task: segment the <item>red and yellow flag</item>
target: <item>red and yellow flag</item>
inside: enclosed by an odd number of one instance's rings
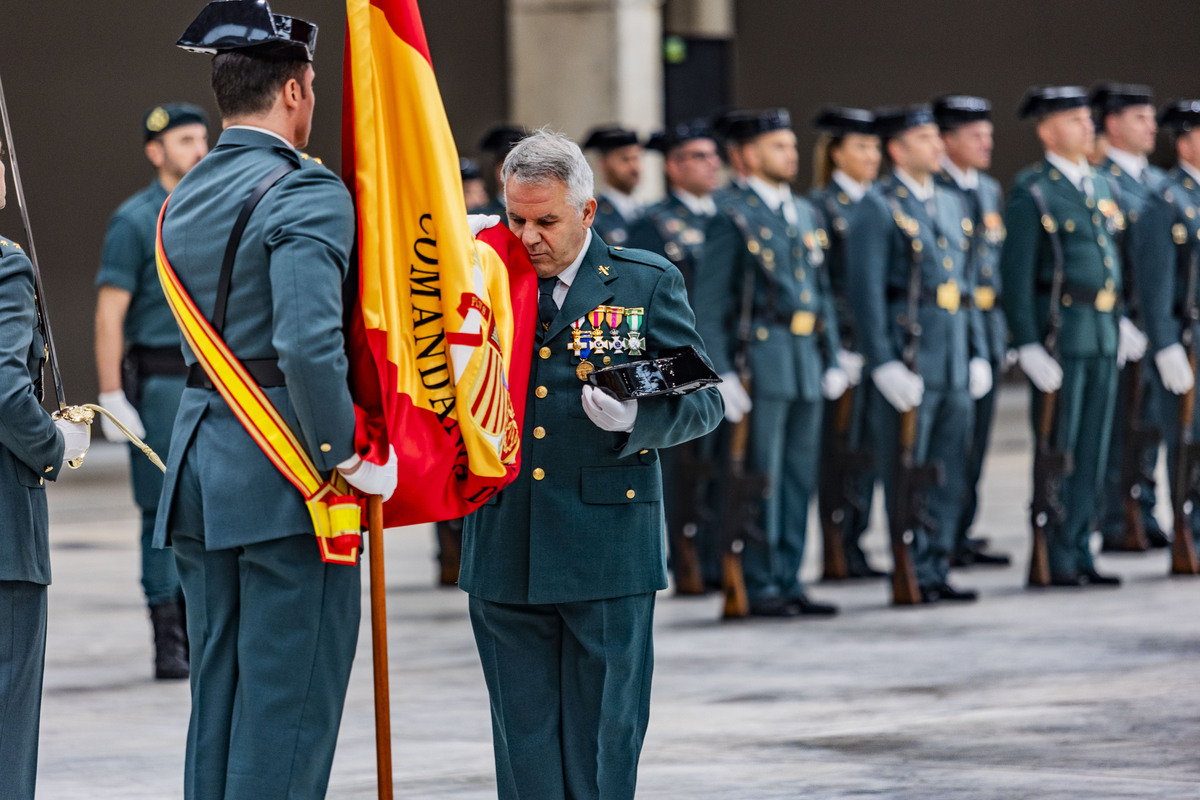
[[[515,478],[536,311],[536,279],[522,245],[500,225],[473,239],[466,221],[458,157],[437,85],[416,0],[348,0],[344,127],[346,180],[357,200],[359,305],[352,311],[349,333],[352,384],[360,413],[357,446],[369,460],[384,462],[389,443],[399,458],[399,487],[385,507],[385,524],[389,526],[456,518],[472,511]]]

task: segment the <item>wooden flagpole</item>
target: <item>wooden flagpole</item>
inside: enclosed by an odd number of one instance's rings
[[[383,541],[383,501],[380,495],[371,495],[368,499],[369,560],[376,736],[378,792],[379,800],[393,800],[392,752],[390,722],[390,701],[388,668],[386,595]]]

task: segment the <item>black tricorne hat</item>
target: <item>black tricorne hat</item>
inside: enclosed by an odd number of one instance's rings
[[[460,157],[460,174],[462,180],[482,179],[482,175],[478,163],[473,159],[465,157]]]
[[[1158,114],[1158,122],[1161,127],[1176,133],[1186,132],[1200,127],[1200,99],[1182,99],[1172,101],[1164,106]]]
[[[172,128],[190,124],[199,124],[207,126],[208,120],[206,112],[198,106],[187,103],[169,103],[156,106],[145,113],[142,123],[143,142],[149,142]]]
[[[192,52],[211,54],[232,51],[241,51],[247,54],[266,58],[289,59],[313,61],[318,30],[315,24],[298,18],[272,13],[267,0],[213,0],[207,4],[176,43],[179,47]]]
[[[492,153],[501,158],[505,157],[517,143],[527,136],[526,132],[523,128],[506,123],[502,123],[493,126],[485,131],[478,144],[479,150]]]
[[[595,149],[604,154],[620,148],[639,144],[639,139],[636,132],[615,124],[597,126],[591,130],[585,138],[582,146],[584,150]]]
[[[875,110],[875,130],[878,135],[885,139],[893,138],[913,128],[936,123],[932,108],[927,104],[914,104],[906,106],[883,107]]]
[[[1152,89],[1148,86],[1143,85],[1125,84],[1107,81],[1094,85],[1089,94],[1089,104],[1097,118],[1101,119],[1109,114],[1117,113],[1131,106],[1154,105],[1154,97]]]
[[[954,94],[944,95],[934,99],[932,106],[934,117],[941,131],[950,131],[963,125],[975,122],[990,120],[991,116],[991,103],[985,98],[969,95]]]
[[[812,121],[812,125],[816,130],[836,136],[844,136],[852,133],[866,135],[875,135],[875,115],[869,110],[832,105],[823,107],[816,117]]]
[[[748,142],[764,134],[779,130],[791,130],[790,112],[784,108],[773,108],[731,117],[726,124],[725,140],[735,143],[743,143]]]
[[[666,154],[687,142],[698,139],[706,139],[715,140],[715,136],[711,130],[707,121],[702,119],[697,119],[680,123],[665,130],[653,133],[649,138],[646,144],[647,148]]]
[[[1027,91],[1020,104],[1018,112],[1019,119],[1039,118],[1055,113],[1089,106],[1087,91],[1079,86],[1034,86]]]

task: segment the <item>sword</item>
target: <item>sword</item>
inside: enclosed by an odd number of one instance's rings
[[[53,415],[54,419],[64,418],[74,422],[82,422],[91,425],[97,412],[105,415],[161,470],[166,471],[162,461],[152,449],[133,434],[108,411],[94,404],[70,406],[66,402],[58,359],[45,300],[45,296],[26,202],[23,189],[3,85],[0,80],[0,121],[3,127],[4,142],[7,146],[14,188],[26,243],[26,250],[33,269],[36,314],[45,345],[45,358],[49,363],[58,410]],[[67,462],[73,469],[81,466],[84,455]]]

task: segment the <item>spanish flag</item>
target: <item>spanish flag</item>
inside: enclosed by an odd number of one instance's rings
[[[399,488],[385,506],[385,525],[393,526],[455,518],[471,512],[510,482],[519,471],[519,447],[536,312],[536,278],[522,245],[501,225],[473,239],[466,220],[458,157],[437,85],[416,0],[347,0],[348,28],[345,75],[343,131],[345,178],[358,204],[358,303],[350,307],[348,325],[352,388],[360,411],[356,446],[364,457],[382,464],[391,444],[399,459]]]

